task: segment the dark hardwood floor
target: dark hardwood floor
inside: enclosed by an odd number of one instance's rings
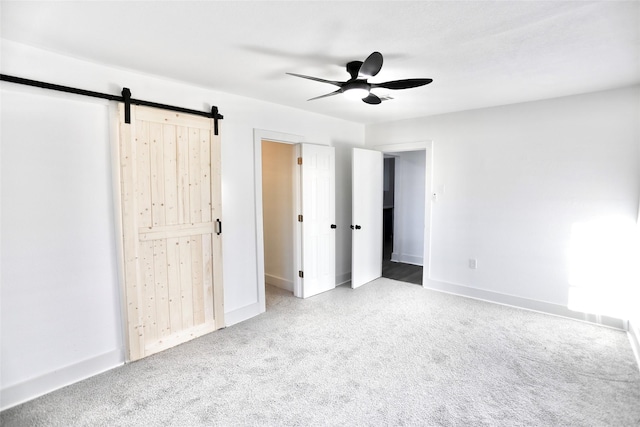
[[[391,262],[392,244],[392,237],[386,237],[384,243],[382,269],[382,277],[388,278],[405,282],[422,285],[423,267],[415,265],[396,262]]]

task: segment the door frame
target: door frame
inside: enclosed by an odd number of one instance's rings
[[[261,313],[266,311],[265,284],[264,247],[263,202],[262,167],[262,141],[267,140],[273,142],[294,145],[304,143],[304,136],[259,129],[254,129],[254,177],[255,183],[254,190],[256,243],[256,277],[258,301]],[[302,284],[296,273],[301,267],[300,240],[300,228],[294,222],[294,249],[293,275],[294,281],[294,295],[302,296]],[[294,181],[293,190],[294,194],[293,203],[296,216],[300,202],[300,182],[299,169],[292,164]],[[299,155],[297,146],[295,154]]]
[[[392,144],[387,144],[374,146],[373,149],[387,153],[411,151],[425,151],[426,160],[425,165],[425,193],[424,222],[425,226],[424,233],[423,266],[423,288],[431,276],[431,256],[432,234],[432,217],[433,201],[437,198],[437,194],[433,188],[434,149],[432,140],[424,140],[415,142]]]

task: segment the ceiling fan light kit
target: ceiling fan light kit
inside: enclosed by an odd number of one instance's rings
[[[383,55],[379,52],[373,52],[364,62],[360,61],[354,61],[347,63],[346,68],[351,77],[348,81],[343,82],[327,80],[315,77],[292,73],[287,74],[298,77],[330,84],[336,86],[340,89],[330,93],[309,99],[309,101],[323,98],[335,95],[342,94],[351,99],[360,99],[365,103],[374,105],[382,102],[381,98],[370,91],[374,88],[382,88],[394,90],[413,88],[425,85],[430,83],[434,80],[428,78],[408,79],[399,80],[380,83],[369,83],[368,78],[373,77],[379,73],[383,63]],[[393,99],[390,97],[383,97],[383,99]]]
[[[342,91],[347,98],[356,100],[366,98],[370,93],[370,85],[360,81],[356,81],[342,87]]]

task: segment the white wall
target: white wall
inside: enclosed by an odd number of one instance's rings
[[[109,106],[105,102],[75,99],[69,96],[52,96],[42,91],[14,91],[3,86],[2,95],[1,171],[2,181],[2,259],[1,354],[2,406],[30,398],[34,389],[56,388],[88,375],[100,372],[122,363],[124,354],[116,256],[116,238],[112,192]],[[59,371],[73,365],[73,377],[61,376]]]
[[[425,150],[421,151],[412,151],[393,153],[395,157],[395,184],[394,231],[394,243],[391,260],[410,264],[423,265],[425,217],[425,173],[426,163]]]
[[[115,210],[110,187],[112,177],[105,137],[114,119],[104,104],[89,102],[87,98],[20,86],[2,82],[2,306],[2,404],[4,408],[123,362],[119,307],[113,291],[118,288],[113,219]],[[4,40],[2,44],[2,73],[118,95],[123,86],[131,88],[134,98],[204,110],[216,104],[225,118],[221,123],[222,141],[223,265],[226,322],[230,325],[259,313],[257,278],[253,145],[253,129],[264,129],[304,136],[306,140],[336,146],[336,179],[338,220],[344,222],[337,231],[338,245],[350,243],[348,223],[350,216],[350,156],[350,147],[364,145],[364,126],[160,78],[70,58]],[[338,246],[337,273],[339,277],[349,276],[350,268],[350,247]],[[37,318],[25,324],[19,310],[30,305],[22,290],[37,303]],[[36,271],[26,275],[23,271],[6,269],[16,256],[21,258],[20,267],[31,264]],[[76,307],[66,312],[61,324],[71,327],[55,327],[61,308]],[[4,230],[25,230],[25,236],[33,240],[38,235],[38,246],[22,239],[17,232]],[[23,150],[31,146],[45,145],[47,151],[30,153]],[[96,328],[91,340],[84,337],[89,328]],[[33,207],[26,211],[22,205],[26,197]],[[115,360],[100,358],[104,355],[118,354]],[[94,271],[106,273],[96,282]],[[51,101],[34,102],[33,96]],[[79,153],[88,158],[86,162],[79,161]],[[36,190],[34,201],[26,194]],[[52,322],[53,331],[41,325]],[[39,270],[44,261],[48,269]],[[20,202],[8,203],[13,197]],[[8,368],[13,374],[5,377]]]
[[[597,221],[611,228],[621,222],[632,222],[637,218],[639,192],[640,86],[629,88],[564,98],[366,126],[366,146],[430,139],[434,141],[434,189],[439,193],[432,212],[431,278],[433,287],[474,296],[568,314],[570,282],[575,226]],[[602,253],[618,250],[591,240],[591,245]],[[470,257],[478,260],[477,271],[467,267]],[[608,270],[613,280],[616,266]],[[616,284],[611,279],[605,286]]]
[[[264,250],[265,283],[293,292],[294,278],[293,274],[294,268],[294,200],[293,196],[294,176],[295,146],[291,144],[277,143],[264,141],[262,145],[262,170]]]

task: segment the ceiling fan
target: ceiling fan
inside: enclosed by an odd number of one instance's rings
[[[395,90],[412,88],[422,86],[431,83],[432,79],[425,78],[407,79],[378,83],[369,83],[368,79],[378,74],[381,69],[383,62],[383,55],[379,52],[374,52],[363,61],[353,61],[346,64],[346,69],[352,78],[344,82],[327,80],[315,77],[292,73],[285,73],[293,76],[331,84],[339,87],[336,91],[323,95],[309,99],[309,101],[336,95],[343,93],[347,96],[352,97],[356,99],[360,98],[364,102],[370,104],[379,104],[382,102],[381,98],[371,92],[371,89],[378,88],[382,88]]]

